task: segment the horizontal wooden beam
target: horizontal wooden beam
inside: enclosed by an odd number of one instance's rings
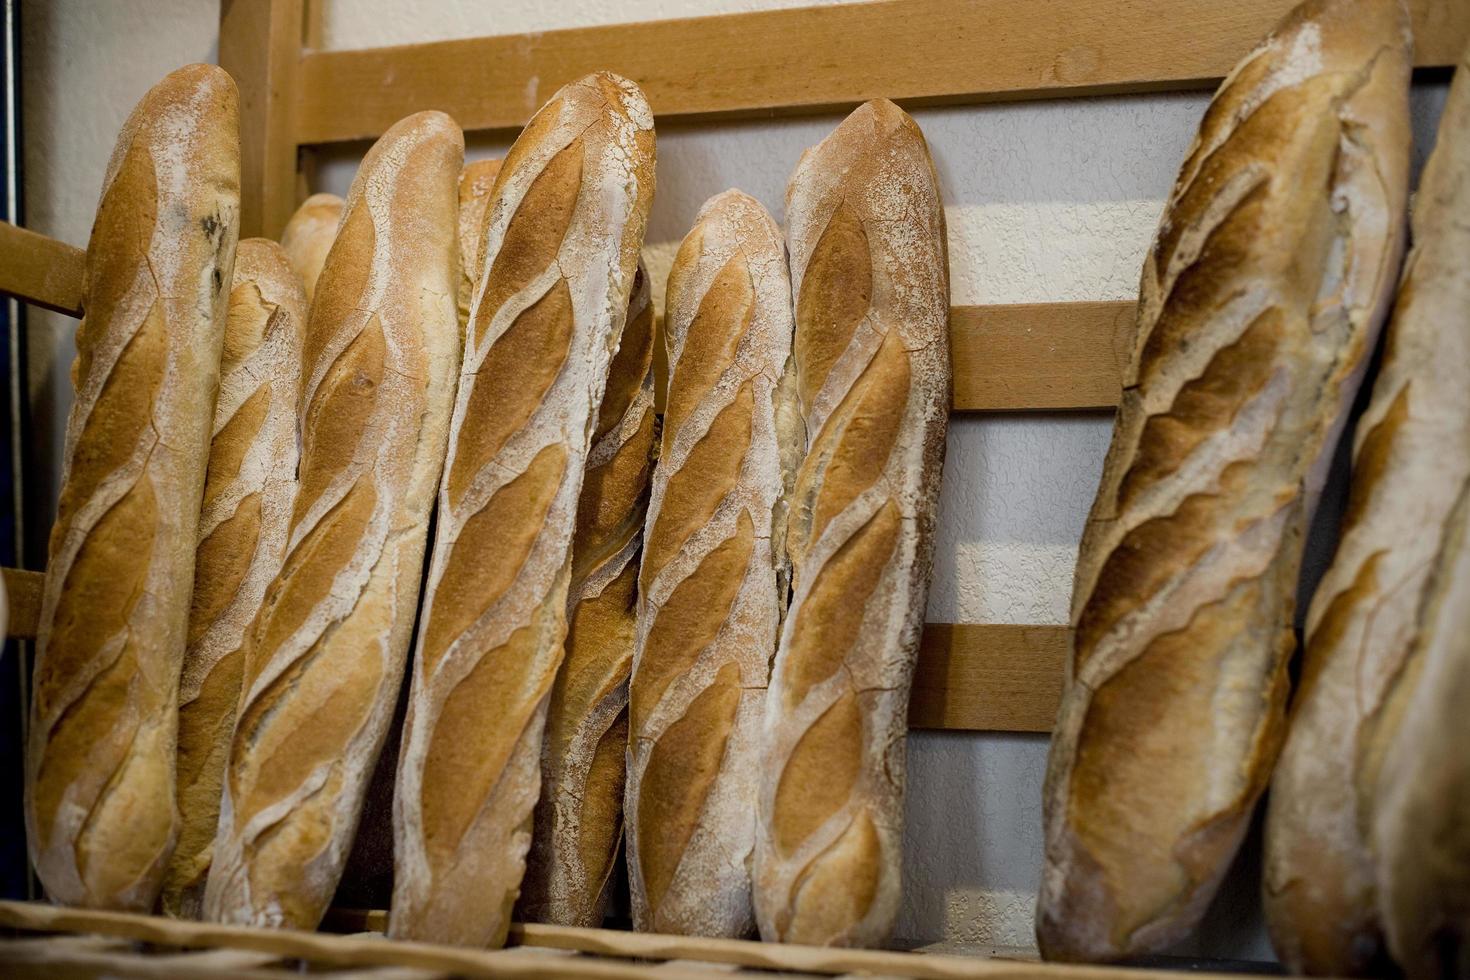
[[[1062,673],[1070,632],[1064,626],[1025,626],[990,624],[927,624],[923,632],[910,707],[910,727],[924,729],[1023,732],[1049,732],[1052,726],[1060,699]],[[41,573],[1,568],[10,608],[9,635],[16,638],[34,638],[38,626],[44,577]]]
[[[719,15],[349,51],[307,52],[300,63],[295,141],[308,144],[377,137],[402,116],[428,108],[445,110],[469,130],[518,128],[563,84],[595,70],[611,69],[641,84],[659,121],[798,113],[845,108],[875,97],[888,97],[912,106],[1197,88],[1215,84],[1297,0],[884,0],[872,2]],[[1420,66],[1455,64],[1470,26],[1470,5],[1458,0],[1412,0]]]
[[[1126,362],[1137,303],[1127,302],[1081,302],[983,306],[958,306],[951,308],[951,357],[953,372],[953,409],[959,412],[1115,409],[1121,396],[1121,378]]]
[[[85,251],[6,222],[0,222],[0,292],[46,308],[75,316],[81,316],[85,260]]]

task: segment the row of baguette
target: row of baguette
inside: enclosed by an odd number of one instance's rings
[[[755,200],[730,190],[704,206],[670,273],[665,333],[671,379],[659,438],[653,406],[653,313],[638,256],[654,188],[654,121],[636,85],[604,72],[567,85],[531,120],[504,161],[462,165],[463,135],[445,115],[423,112],[394,125],[367,154],[346,200],[309,199],[278,244],[236,240],[239,152],[234,83],[218,69],[195,65],[168,76],[131,114],[109,168],[91,240],[63,482],[43,600],[27,765],[26,822],[32,861],[53,901],[313,929],[338,887],[384,743],[394,740],[392,936],[486,946],[503,943],[513,910],[539,921],[600,925],[627,804],[626,836],[635,921],[643,929],[843,944],[881,943],[898,912],[906,694],[922,620],[949,397],[947,260],[937,178],[918,127],[890,102],[867,103],[802,159],[790,183],[787,238]]]
[[[1043,797],[1046,853],[1036,926],[1047,957],[1103,961],[1165,950],[1194,930],[1216,890],[1269,783],[1263,896],[1274,946],[1292,971],[1335,976],[1380,975],[1397,967],[1413,977],[1470,977],[1470,539],[1470,60],[1462,59],[1413,211],[1411,251],[1394,301],[1405,243],[1410,135],[1408,93],[1412,46],[1408,12],[1400,0],[1306,0],[1229,75],[1212,102],[1171,195],[1142,276],[1138,325],[1113,441],[1080,548],[1073,604],[1074,644]],[[1287,713],[1293,617],[1302,551],[1327,468],[1392,305],[1382,365],[1356,436],[1351,492],[1336,554],[1308,609],[1301,681]]]

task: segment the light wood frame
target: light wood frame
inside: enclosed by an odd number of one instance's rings
[[[308,189],[314,150],[323,143],[376,137],[404,113],[432,107],[449,112],[469,131],[518,128],[558,86],[598,67],[614,69],[641,83],[659,120],[696,120],[840,110],[882,94],[910,106],[1202,88],[1215,83],[1295,0],[887,0],[337,52],[318,51],[320,0],[221,0],[220,61],[240,86],[242,115],[242,235],[277,235]],[[1134,304],[1123,302],[1076,302],[952,308],[951,326],[955,412],[1110,410],[1117,403]],[[1055,716],[1069,634],[1062,626],[928,624],[914,686],[911,725],[922,729],[1049,732]],[[82,304],[82,253],[79,249],[0,223],[0,292],[77,316]],[[1420,68],[1452,65],[1470,28],[1470,5],[1460,0],[1412,0]],[[11,595],[13,635],[33,635],[39,603],[40,575],[4,570]]]

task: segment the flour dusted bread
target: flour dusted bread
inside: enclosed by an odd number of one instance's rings
[[[345,202],[335,194],[319,193],[309,197],[290,218],[282,234],[281,242],[291,267],[302,281],[308,306],[312,301],[326,258],[335,239]]]
[[[290,513],[295,499],[302,343],[306,316],[305,293],[281,246],[262,238],[239,242],[220,367],[220,381],[200,520],[193,593],[178,701],[177,793],[180,822],[179,842],[165,874],[161,905],[168,915],[198,918],[217,828],[222,777],[235,720],[244,665],[243,641],[284,558]]]
[[[1036,925],[1043,954],[1058,959],[1105,959],[1160,950],[1195,927],[1239,844],[1283,736],[1292,617],[1302,543],[1329,459],[1389,303],[1402,250],[1408,155],[1407,90],[1410,48],[1407,13],[1397,0],[1310,0],[1296,9],[1221,85],[1179,176],[1143,271],[1136,337],[1111,448],[1080,548],[1073,602],[1075,641],[1051,751],[1044,797],[1046,855]]]
[[[495,180],[502,163],[500,159],[486,159],[467,163],[462,170],[459,181],[458,235],[460,251],[460,274],[457,298],[462,333],[468,320],[474,289],[482,271],[480,263],[484,246],[484,223],[489,212]]]
[[[50,899],[68,905],[150,911],[177,836],[174,783],[179,671],[185,645],[199,512],[210,439],[228,292],[238,235],[239,185],[238,97],[233,81],[219,68],[194,64],[172,73],[148,92],[129,116],[108,167],[86,257],[85,310],[72,371],[76,397],[67,423],[61,491],[42,600],[25,774],[25,819],[30,858]]]
[[[483,946],[502,945],[524,870],[539,779],[547,695],[563,656],[573,537],[583,477],[613,354],[622,333],[653,190],[654,140],[652,116],[638,87],[612,74],[596,73],[564,87],[531,120],[506,158],[494,185],[453,416],[448,460],[439,494],[436,538],[414,657],[412,687],[394,798],[395,880],[389,931],[395,937]]]
[[[861,106],[801,160],[787,187],[787,231],[795,311],[795,382],[807,448],[797,476],[786,538],[794,589],[771,679],[763,743],[766,776],[759,799],[755,907],[762,937],[773,941],[871,947],[887,938],[898,912],[908,694],[925,609],[948,412],[951,400],[948,337],[949,292],[944,217],[937,179],[923,136],[911,118],[885,99]]]
[[[1444,547],[1443,527],[1470,472],[1470,190],[1470,80],[1462,68],[1440,124],[1438,142],[1420,185],[1414,209],[1413,241],[1369,408],[1358,424],[1350,504],[1336,556],[1313,598],[1307,625],[1304,669],[1282,755],[1272,780],[1266,832],[1265,901],[1273,942],[1282,961],[1297,972],[1342,976],[1381,973],[1383,949],[1371,853],[1362,818],[1378,796],[1376,772],[1396,723],[1388,701],[1415,671],[1411,650],[1422,627],[1421,608],[1435,575],[1435,554]]]
[[[521,893],[519,916],[531,921],[591,927],[601,925],[615,859],[622,840],[628,685],[635,635],[638,560],[651,471],[654,433],[653,380],[654,315],[647,273],[639,263],[620,346],[610,368],[587,461],[573,541],[565,656],[549,696],[541,762],[541,793],[533,821],[534,833]]]
[[[348,197],[339,234],[324,267],[305,336],[300,486],[290,523],[287,558],[269,590],[246,652],[241,709],[226,771],[218,841],[205,895],[207,917],[233,923],[314,928],[325,910],[340,877],[368,783],[399,694],[419,593],[430,509],[442,467],[459,353],[455,303],[458,269],[456,180],[462,164],[462,134],[446,115],[424,111],[391,127],[366,155]]]
[[[1461,482],[1459,498],[1442,531],[1443,546],[1434,561],[1419,613],[1417,638],[1407,664],[1385,698],[1386,723],[1381,765],[1372,781],[1368,820],[1382,919],[1391,953],[1409,980],[1433,980],[1470,976],[1470,752],[1466,751],[1466,720],[1470,707],[1470,525],[1470,480]],[[1455,311],[1463,324],[1464,306]]]
[[[729,190],[705,203],[673,262],[666,294],[665,336],[671,372],[659,463],[654,476],[638,595],[637,645],[630,688],[627,804],[628,863],[634,925],[654,932],[739,937],[754,932],[750,874],[755,838],[754,809],[764,763],[760,734],[769,670],[785,600],[784,558],[779,549],[801,428],[781,383],[790,362],[792,334],[790,287],[780,229],[756,200]]]

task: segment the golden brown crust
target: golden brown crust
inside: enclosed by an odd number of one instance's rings
[[[569,625],[564,658],[550,693],[542,752],[542,788],[534,819],[534,832],[518,913],[530,921],[592,927],[601,925],[616,853],[621,841],[627,723],[627,683],[632,661],[636,618],[635,580],[649,482],[654,433],[652,354],[654,314],[647,274],[639,264],[619,347],[609,369],[578,506],[568,604]]]
[[[639,90],[625,80],[601,72],[568,85],[530,121],[496,177],[484,229],[483,276],[475,287],[425,598],[394,800],[395,864],[391,935],[487,947],[503,943],[522,876],[538,782],[546,697],[563,654],[572,538],[596,413],[625,317],[652,193],[653,121]],[[505,549],[482,582],[487,545]]]
[[[281,242],[291,267],[300,279],[303,286],[308,307],[314,299],[316,286],[328,254],[335,240],[345,203],[339,196],[328,193],[319,193],[308,197],[291,217],[282,233]]]
[[[628,863],[635,927],[659,932],[738,937],[754,931],[749,872],[755,829],[751,807],[762,765],[759,735],[767,679],[784,600],[777,541],[790,483],[787,463],[797,434],[780,426],[793,329],[789,284],[780,229],[757,201],[733,189],[706,201],[679,250],[668,280],[665,336],[670,367],[670,393],[650,502],[646,546],[640,573],[637,643],[630,689],[627,807]]]
[[[458,273],[455,182],[462,164],[462,134],[446,115],[425,111],[393,126],[366,155],[346,203],[341,233],[326,260],[304,342],[305,356],[300,487],[290,526],[287,554],[247,643],[240,717],[232,740],[221,805],[220,832],[205,894],[206,916],[221,921],[311,929],[319,922],[342,872],[366,790],[399,692],[420,585],[429,514],[442,466],[459,344],[453,297]]]
[[[281,246],[261,238],[239,242],[224,338],[221,375],[200,525],[188,638],[180,687],[177,777],[180,839],[163,881],[162,906],[166,914],[197,919],[217,828],[222,777],[239,699],[245,636],[284,557],[288,526],[295,495],[302,342],[306,316],[305,293]]]
[[[1080,547],[1073,604],[1075,646],[1050,758],[1044,803],[1047,854],[1036,924],[1042,951],[1054,959],[1106,959],[1158,950],[1180,939],[1195,926],[1240,841],[1283,737],[1290,631],[1302,543],[1331,452],[1383,318],[1402,247],[1407,168],[1408,20],[1397,0],[1311,0],[1296,10],[1220,87],[1177,182],[1143,273],[1135,350],[1103,478]]]
[[[62,487],[42,605],[26,770],[26,823],[30,858],[50,898],[65,904],[150,911],[177,835],[174,789],[178,678],[185,645],[191,579],[226,309],[238,232],[239,180],[238,106],[235,85],[219,68],[194,64],[166,76],[134,109],[121,133],[107,174],[87,253],[84,321],[77,337],[76,397],[68,422]]]
[[[460,253],[460,273],[457,299],[461,332],[468,321],[474,286],[482,273],[480,261],[483,244],[483,226],[493,199],[492,192],[502,161],[498,159],[485,159],[467,163],[462,170],[459,181],[458,237]]]
[[[864,104],[802,159],[788,186],[788,233],[796,311],[795,384],[808,446],[795,481],[785,548],[792,567],[793,594],[774,667],[765,723],[766,773],[760,797],[755,906],[763,939],[871,947],[886,940],[899,910],[907,701],[926,598],[950,394],[948,268],[938,181],[923,137],[914,121],[889,101]]]

